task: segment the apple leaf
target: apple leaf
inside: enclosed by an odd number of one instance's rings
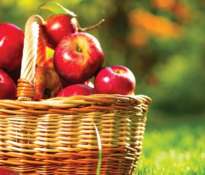
[[[46,47],[46,57],[49,58],[53,57],[54,55],[54,50],[48,47]]]
[[[67,9],[60,4],[56,2],[52,1],[49,1],[45,3],[40,6],[40,9],[45,10],[51,11],[52,12],[56,14],[66,14],[72,17],[76,17],[77,15],[73,12]]]

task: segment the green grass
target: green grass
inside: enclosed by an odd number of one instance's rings
[[[136,175],[205,175],[205,116],[179,117],[164,117],[161,114],[159,118],[157,115],[150,115],[149,118],[146,133],[145,131],[145,136],[143,152]]]

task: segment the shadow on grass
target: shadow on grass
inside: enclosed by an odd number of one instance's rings
[[[164,130],[177,128],[190,127],[194,127],[201,128],[205,129],[205,125],[203,125],[205,122],[205,114],[191,115],[187,114],[181,115],[180,116],[176,115],[173,116],[173,113],[172,115],[154,111],[150,111],[148,115],[147,128],[145,128],[149,131],[154,130]]]

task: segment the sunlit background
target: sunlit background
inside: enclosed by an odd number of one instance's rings
[[[205,132],[204,120],[205,104],[205,0],[148,0],[144,1],[134,0],[58,0],[61,4],[78,14],[79,20],[82,26],[89,26],[103,18],[107,19],[105,23],[97,29],[91,32],[100,40],[106,56],[106,65],[121,64],[128,66],[136,75],[137,85],[136,93],[149,95],[154,100],[150,112],[148,122],[148,129],[145,136],[144,155],[140,164],[140,170],[138,174],[164,174],[173,173],[173,169],[180,174],[205,174],[205,164],[200,163],[205,161],[205,137],[201,133]],[[49,14],[38,10],[39,5],[46,1],[34,0],[0,0],[0,22],[12,22],[23,28],[26,20],[29,16],[35,13],[39,13],[45,16]]]

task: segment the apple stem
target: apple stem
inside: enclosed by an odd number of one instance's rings
[[[101,19],[99,22],[91,26],[87,27],[81,27],[79,26],[78,28],[79,32],[84,32],[92,30],[100,26],[101,24],[105,22],[105,19]]]

